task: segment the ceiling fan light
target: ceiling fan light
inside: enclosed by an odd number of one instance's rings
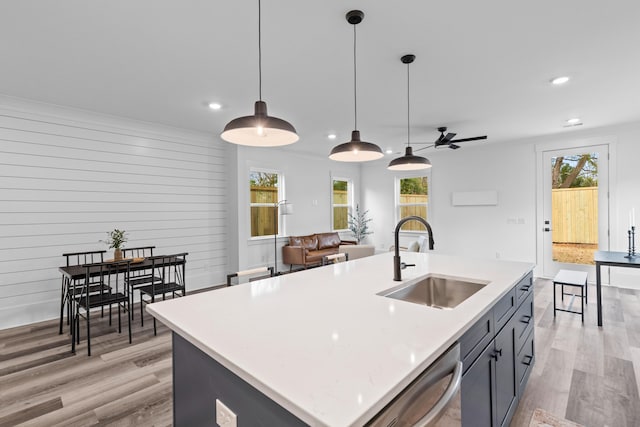
[[[288,145],[297,142],[299,138],[294,127],[286,121],[279,118],[267,115],[267,107],[265,101],[257,101],[255,104],[255,114],[250,116],[245,116],[234,119],[226,125],[221,135],[222,139],[228,142],[240,145],[259,147],[271,147]]]
[[[375,144],[369,142],[361,141],[359,131],[355,130],[352,133],[351,141],[337,145],[331,151],[329,158],[334,161],[351,162],[363,162],[376,160],[385,157],[380,147]]]
[[[411,146],[407,146],[404,156],[394,159],[390,162],[387,168],[388,170],[397,171],[408,171],[426,169],[433,167],[431,163],[427,158],[413,155]]]

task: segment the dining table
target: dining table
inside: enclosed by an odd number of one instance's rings
[[[63,301],[70,305],[74,285],[79,281],[85,280],[88,274],[89,278],[96,277],[103,274],[104,270],[101,266],[101,264],[118,262],[122,264],[115,270],[119,273],[129,273],[142,271],[160,267],[175,266],[183,266],[183,273],[181,279],[185,281],[184,272],[184,267],[187,253],[177,256],[167,257],[167,255],[157,255],[152,257],[140,258],[124,258],[120,260],[109,259],[104,261],[104,263],[97,263],[81,265],[62,266],[58,269],[62,276],[62,283]],[[75,332],[73,322],[73,315],[71,315],[71,330],[72,340],[75,340]],[[130,295],[131,303],[134,295]]]
[[[596,281],[597,303],[597,322],[598,326],[603,326],[602,313],[601,266],[605,266],[631,268],[640,268],[640,255],[632,254],[626,252],[604,251],[596,251],[594,254],[594,259],[596,267]]]

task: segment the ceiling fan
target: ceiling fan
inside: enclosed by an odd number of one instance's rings
[[[456,133],[447,132],[447,127],[438,127],[437,129],[441,134],[435,142],[431,143],[413,143],[416,144],[431,144],[413,151],[418,151],[433,147],[438,148],[443,148],[447,147],[451,149],[457,149],[461,147],[457,143],[488,139],[486,135],[460,139],[455,140],[453,139],[456,135]]]

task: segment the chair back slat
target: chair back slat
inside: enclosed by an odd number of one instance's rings
[[[67,267],[71,266],[91,264],[104,262],[104,255],[106,252],[106,250],[102,250],[98,251],[91,251],[81,252],[65,253],[61,255],[66,258],[66,265]]]
[[[123,248],[122,251],[123,257],[128,258],[134,257],[135,258],[139,258],[141,257],[146,258],[154,256],[153,252],[156,246],[145,246],[143,247],[127,248]]]

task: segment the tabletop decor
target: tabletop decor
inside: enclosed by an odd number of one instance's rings
[[[126,241],[127,242],[128,238],[126,235],[126,231],[117,229],[115,229],[107,233],[108,237],[106,240],[100,240],[105,243],[110,246],[108,247],[114,249],[114,260],[123,260],[121,249]]]
[[[628,254],[624,257],[630,259],[636,257],[635,248],[635,208],[632,208],[629,214],[629,229],[627,230],[628,238]]]

